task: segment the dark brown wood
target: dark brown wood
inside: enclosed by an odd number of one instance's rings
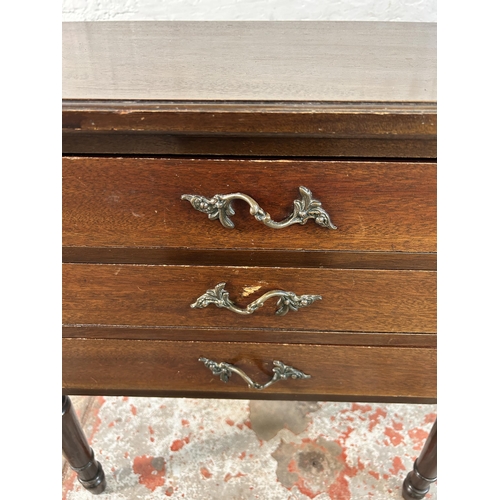
[[[397,102],[436,102],[436,23],[310,22],[132,22],[90,23],[63,23],[63,99],[95,100],[241,101]]]
[[[153,327],[120,327],[88,326],[80,325],[78,326],[64,326],[62,332],[64,338],[122,339],[209,341],[225,341],[229,339],[233,341],[252,342],[257,340],[261,343],[285,343],[290,344],[305,343],[327,345],[332,344],[343,345],[385,346],[400,347],[437,347],[437,334],[389,333],[345,332],[308,331],[256,329],[238,329],[222,327],[212,328],[189,328],[173,327],[169,328]]]
[[[106,479],[101,464],[95,459],[93,450],[89,445],[78,420],[70,399],[67,395],[63,395],[62,400],[62,451],[72,470],[76,471],[79,482],[82,486],[93,494],[98,494],[104,492],[106,485]]]
[[[104,325],[197,327],[256,328],[302,330],[436,333],[436,273],[425,271],[383,271],[322,269],[229,267],[63,264],[63,323],[67,325]],[[276,316],[276,300],[269,300],[252,316],[241,316],[230,311],[212,306],[202,309],[193,309],[189,306],[200,296],[220,282],[225,282],[231,300],[242,308],[268,291],[279,289],[293,292],[298,295],[309,294],[321,295],[323,299],[295,313],[290,312],[284,316]]]
[[[436,105],[432,103],[358,103],[304,102],[275,103],[269,102],[237,102],[135,101],[131,102],[115,101],[63,100],[62,117],[62,131],[68,133],[72,132],[165,133],[176,135],[188,134],[200,136],[212,136],[232,134],[236,136],[252,136],[269,135],[289,138],[293,137],[387,139],[387,135],[403,139],[435,140],[437,128]]]
[[[423,499],[430,490],[430,485],[437,480],[437,420],[436,420],[427,439],[423,449],[414,464],[413,470],[409,472],[403,484],[402,495],[405,500]]]
[[[195,248],[209,251],[223,249],[260,250],[295,250],[403,252],[432,253],[436,251],[436,163],[308,161],[278,160],[218,160],[68,157],[63,159],[63,245],[85,247],[126,247]],[[308,187],[330,215],[338,230],[322,229],[312,221],[280,230],[271,229],[255,220],[245,202],[238,200],[233,203],[237,214],[233,217],[236,227],[231,231],[191,207],[190,202],[181,200],[182,194],[197,194],[209,197],[219,194],[242,192],[252,197],[277,221],[284,219],[293,210],[293,201],[299,197],[299,185]],[[275,265],[281,265],[278,255]]]
[[[67,154],[96,153],[119,154],[214,155],[295,157],[299,156],[433,158],[437,157],[436,140],[437,118],[435,105],[419,103],[404,104],[363,104],[353,105],[326,103],[246,103],[188,103],[142,102],[124,103],[120,101],[63,101],[63,152]]]
[[[135,391],[167,396],[182,393],[188,395],[190,391],[209,393],[216,392],[230,398],[237,394],[253,394],[257,391],[248,388],[243,380],[235,374],[226,385],[210,372],[198,359],[200,355],[218,362],[225,361],[242,369],[255,381],[265,383],[272,375],[273,360],[279,360],[310,375],[311,379],[281,381],[258,393],[259,397],[280,394],[297,396],[308,395],[321,395],[322,399],[334,400],[338,397],[348,397],[362,401],[365,397],[414,398],[436,398],[436,350],[429,348],[414,348],[269,344],[234,342],[196,342],[182,341],[63,339],[63,387],[66,393],[96,393],[105,394],[109,391],[122,394]]]
[[[79,154],[144,154],[204,156],[282,157],[361,157],[396,158],[437,158],[437,143],[436,139],[364,138],[323,138],[270,136],[226,136],[212,135],[208,136],[141,133],[112,133],[64,132],[62,138],[63,153],[72,155]]]
[[[316,251],[291,251],[283,252],[279,250],[270,251],[220,250],[211,253],[201,249],[142,247],[137,248],[117,247],[73,247],[65,246],[62,250],[63,263],[153,264],[196,265],[200,264],[218,266],[224,265],[243,266],[275,267],[277,262],[283,267],[318,267],[344,269],[428,270],[437,271],[437,255],[433,253],[368,252]]]

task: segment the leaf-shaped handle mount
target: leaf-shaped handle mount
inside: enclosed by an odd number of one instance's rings
[[[222,194],[216,194],[211,199],[200,195],[184,194],[180,199],[189,201],[194,208],[199,211],[208,215],[209,220],[219,220],[224,227],[234,229],[234,224],[230,217],[236,214],[232,206],[232,201],[236,199],[242,199],[250,205],[250,212],[257,220],[274,229],[281,229],[294,224],[299,224],[304,225],[308,219],[313,219],[319,226],[331,229],[338,229],[332,222],[328,213],[323,209],[320,201],[313,198],[311,191],[302,185],[299,189],[301,198],[294,201],[294,205],[293,212],[281,222],[276,222],[272,220],[270,214],[264,211],[254,199],[247,195],[242,193]]]
[[[224,362],[219,363],[201,356],[198,361],[205,363],[204,364],[207,368],[211,370],[213,375],[219,376],[221,381],[227,383],[232,373],[236,373],[246,381],[249,388],[253,389],[262,390],[268,387],[278,381],[290,378],[295,379],[309,379],[311,376],[291,366],[286,365],[282,362],[277,360],[273,360],[273,377],[264,385],[255,382],[242,370],[231,364]]]
[[[229,294],[224,288],[226,284],[223,282],[216,285],[213,289],[209,289],[192,304],[190,308],[204,308],[212,304],[220,308],[225,308],[242,315],[250,315],[263,306],[265,301],[273,297],[279,297],[277,304],[276,315],[283,316],[289,311],[298,311],[298,309],[311,305],[314,302],[323,298],[319,295],[304,295],[298,296],[293,292],[281,290],[273,290],[266,293],[251,303],[244,309],[237,306],[234,302],[229,299]]]

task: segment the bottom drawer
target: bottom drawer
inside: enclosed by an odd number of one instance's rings
[[[93,339],[70,338],[63,340],[63,393],[69,394],[132,395],[155,396],[268,399],[309,399],[339,401],[375,401],[436,402],[436,350],[432,348],[352,346],[231,342],[204,342],[182,341]],[[273,377],[273,360],[278,360],[307,374],[310,378],[281,380],[263,390],[251,389],[241,377],[234,372],[226,384],[199,360],[200,356],[218,362],[224,361],[244,371],[255,383],[264,384]]]

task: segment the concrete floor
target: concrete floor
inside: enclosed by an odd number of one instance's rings
[[[156,499],[217,500],[305,500],[313,498],[317,500],[384,500],[401,499],[400,489],[403,480],[419,453],[436,417],[436,405],[373,404],[227,400],[107,397],[71,397],[73,403],[92,446],[107,475],[107,491],[96,498],[80,486],[73,471],[63,462],[63,500],[77,500],[95,498],[102,500]],[[426,498],[437,500],[437,485],[433,484]]]

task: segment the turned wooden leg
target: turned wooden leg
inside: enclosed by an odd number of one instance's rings
[[[436,481],[437,477],[437,419],[434,424],[423,448],[419,456],[415,462],[413,470],[407,475],[403,484],[402,496],[406,500],[422,499],[428,492],[430,488],[430,484]]]
[[[93,450],[89,445],[78,420],[70,399],[67,395],[62,397],[62,451],[71,468],[77,473],[79,482],[89,491],[94,494],[98,494],[104,491],[106,484],[105,476],[100,463],[95,460]]]

